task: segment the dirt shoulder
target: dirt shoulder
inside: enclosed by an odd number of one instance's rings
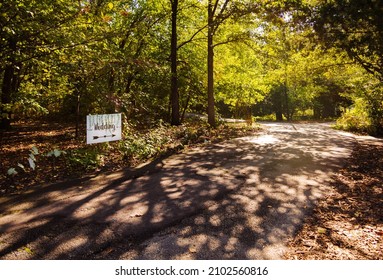
[[[345,167],[335,174],[331,190],[318,204],[311,215],[305,221],[302,228],[289,243],[289,250],[284,257],[288,259],[320,259],[353,260],[362,259],[383,260],[383,154],[383,141],[368,137],[356,137],[358,141]]]

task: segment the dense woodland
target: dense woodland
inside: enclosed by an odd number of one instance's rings
[[[161,120],[175,125],[182,123],[187,112],[207,114],[209,125],[215,127],[220,117],[287,120],[306,119],[338,119],[338,126],[375,134],[382,133],[383,99],[383,2],[379,0],[302,0],[280,1],[258,0],[15,0],[0,1],[0,73],[1,95],[0,110],[1,128],[10,128],[13,122],[38,118],[83,122],[87,114],[122,112],[128,121],[142,125],[154,125]]]

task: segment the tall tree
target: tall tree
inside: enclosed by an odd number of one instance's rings
[[[177,64],[178,54],[177,56],[178,51],[177,28],[177,24],[178,6],[179,0],[171,0],[172,9],[171,30],[171,93],[170,97],[171,103],[171,125],[180,125],[180,111],[179,100],[178,83]]]
[[[207,11],[208,9],[208,16],[207,53],[207,65],[208,79],[207,83],[208,99],[208,123],[213,127],[216,125],[215,114],[214,79],[214,48],[220,45],[243,40],[244,38],[243,34],[231,34],[220,42],[215,42],[214,38],[221,26],[230,19],[238,19],[246,15],[259,11],[259,4],[253,1],[215,0],[208,0]]]
[[[208,83],[207,87],[208,97],[208,122],[211,126],[215,126],[215,110],[214,87],[214,53],[213,38],[215,31],[216,25],[214,21],[214,15],[218,6],[219,0],[216,0],[214,6],[212,0],[208,0],[208,23],[207,58]],[[226,0],[224,6],[221,8],[224,9],[227,7],[228,0]]]

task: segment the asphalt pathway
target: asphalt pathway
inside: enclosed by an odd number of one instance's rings
[[[351,152],[356,139],[353,135],[331,129],[329,124],[310,124],[264,123],[265,130],[261,134],[194,149],[135,168],[109,174],[103,174],[93,178],[61,183],[38,188],[22,195],[0,198],[0,259],[281,259],[285,250],[286,241],[299,229],[305,216],[309,214],[318,199],[326,195],[333,173],[341,167]]]

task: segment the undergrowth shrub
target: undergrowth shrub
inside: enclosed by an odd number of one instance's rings
[[[85,170],[94,170],[103,165],[104,161],[104,155],[102,149],[95,146],[88,146],[90,147],[81,148],[69,151],[67,155],[67,160],[68,166],[72,172],[79,172]]]
[[[365,103],[361,100],[357,100],[352,108],[346,110],[343,114],[337,121],[335,127],[342,130],[354,132],[365,133],[372,133],[373,131],[372,122],[368,112],[368,109]]]
[[[118,149],[120,153],[125,160],[130,160],[134,159],[141,160],[150,158],[158,155],[165,151],[167,146],[172,143],[174,128],[166,125],[161,124],[156,128],[141,132],[139,132],[128,125],[124,125],[124,139],[118,143]]]

